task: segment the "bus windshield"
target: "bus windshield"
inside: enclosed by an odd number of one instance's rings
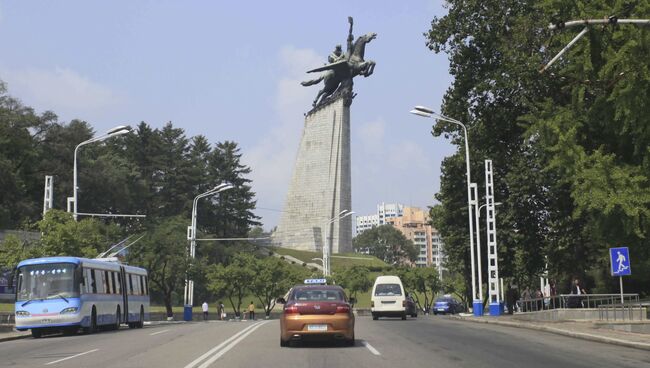
[[[39,299],[49,299],[79,297],[79,279],[75,276],[76,265],[68,263],[50,263],[52,264],[29,265],[21,267],[18,271],[17,288],[17,301],[21,301]]]

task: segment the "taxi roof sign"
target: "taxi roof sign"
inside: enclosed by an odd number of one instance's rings
[[[325,285],[327,284],[327,280],[323,278],[324,279],[306,279],[304,280],[304,284],[318,284]]]

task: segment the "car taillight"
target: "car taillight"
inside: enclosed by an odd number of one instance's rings
[[[291,305],[284,308],[284,314],[295,314],[299,313],[298,308],[296,305]]]
[[[338,305],[336,309],[336,313],[349,313],[350,309],[351,308],[347,305]]]

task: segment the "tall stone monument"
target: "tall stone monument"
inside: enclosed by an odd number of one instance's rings
[[[353,91],[353,77],[360,75],[367,77],[373,73],[375,65],[374,61],[364,59],[365,45],[377,37],[375,33],[369,33],[359,37],[355,41],[352,34],[353,20],[349,17],[349,32],[347,40],[347,50],[344,54],[339,44],[328,57],[328,63],[307,73],[322,72],[318,78],[300,83],[304,86],[311,86],[323,82],[324,86],[318,93],[311,109],[305,116],[303,132],[284,208],[279,225],[273,236],[273,245],[301,250],[318,251],[327,245],[331,246],[331,253],[352,252],[352,222],[350,216],[340,220],[333,220],[344,210],[351,211],[351,163],[350,140],[350,106],[355,95]]]

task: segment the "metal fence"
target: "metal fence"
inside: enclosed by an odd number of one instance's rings
[[[628,320],[636,320],[643,321],[646,313],[646,306],[644,304],[637,301],[636,303],[603,304],[598,306],[598,311],[599,319],[608,321],[612,320],[615,321],[619,320],[623,321]]]
[[[598,308],[602,305],[613,305],[620,302],[621,294],[561,294],[557,296],[526,299],[521,299],[516,302],[518,312],[533,312],[546,310],[570,308]],[[623,304],[639,303],[639,294],[623,294]]]

